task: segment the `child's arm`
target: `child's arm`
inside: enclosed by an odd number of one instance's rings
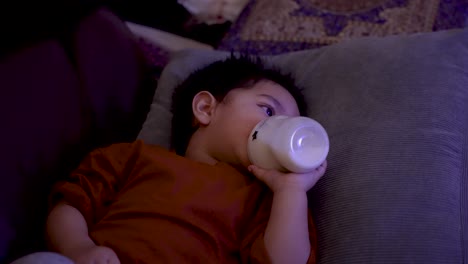
[[[60,203],[52,209],[47,220],[47,233],[51,249],[55,250],[65,255],[69,255],[77,249],[95,246],[95,244],[88,235],[88,228],[84,217],[77,209],[64,203]]]
[[[270,216],[264,236],[265,247],[270,256],[273,263],[307,263],[310,253],[310,243],[309,239],[307,197],[306,192],[294,190],[286,190],[274,193]]]
[[[70,176],[68,180],[57,183],[54,187],[51,196],[52,209],[47,220],[47,235],[51,248],[69,257],[77,263],[99,263],[103,260],[113,260],[106,263],[118,263],[117,257],[112,250],[95,244],[89,236],[88,229],[98,222],[103,217],[108,205],[113,201],[118,194],[119,190],[129,176],[129,172],[124,172],[126,167],[133,167],[137,159],[132,157],[139,154],[140,142],[130,144],[115,144],[103,149],[99,149],[92,152],[82,161],[80,165]]]
[[[250,166],[249,169],[255,176],[267,184],[273,192],[273,200],[270,215],[264,236],[264,241],[266,250],[271,259],[272,263],[307,263],[311,253],[311,249],[309,232],[307,191],[314,186],[320,177],[324,174],[326,167],[326,162],[313,172],[305,174],[285,174],[275,171],[264,170],[255,166]]]
[[[83,215],[75,208],[64,203],[60,203],[52,209],[47,220],[47,230],[50,246],[54,250],[70,258],[77,263],[105,263],[116,264],[120,263],[118,258],[114,251],[110,248],[97,246],[91,239],[88,234],[88,229],[86,221]]]

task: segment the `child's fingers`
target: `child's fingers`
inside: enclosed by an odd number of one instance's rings
[[[324,172],[325,173],[327,166],[327,162],[326,160],[316,169],[318,173],[321,176],[319,177],[323,176]]]
[[[319,166],[322,167],[324,169],[328,168],[327,167],[327,160],[326,160]]]
[[[275,173],[280,173],[273,170],[269,170],[263,169],[254,165],[250,165],[248,168],[248,170],[252,173],[260,180],[266,183],[269,183],[271,178]]]
[[[249,171],[253,174],[259,179],[263,181],[264,181],[265,174],[265,170],[258,167],[254,165],[250,165],[248,168]]]

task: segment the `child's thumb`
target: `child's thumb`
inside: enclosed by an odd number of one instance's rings
[[[249,171],[253,174],[260,180],[266,183],[270,182],[269,181],[270,175],[271,174],[270,170],[268,170],[258,167],[254,165],[250,165],[248,168]]]
[[[259,175],[263,175],[264,171],[264,170],[254,165],[249,165],[248,168],[249,171],[258,178],[259,178]]]

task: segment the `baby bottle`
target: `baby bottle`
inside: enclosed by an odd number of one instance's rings
[[[272,116],[261,121],[255,126],[250,135],[248,142],[248,154],[251,163],[265,169],[274,169],[285,172],[303,173],[311,171],[320,166],[325,160],[328,154],[329,148],[329,140],[325,129],[317,122],[311,118],[300,116],[296,117],[278,116]]]

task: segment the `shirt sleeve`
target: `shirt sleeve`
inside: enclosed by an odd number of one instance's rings
[[[267,263],[271,263],[271,260],[264,243],[264,236],[267,224],[268,224],[269,216],[271,208],[271,202],[261,206],[263,207],[259,212],[247,230],[245,237],[241,243],[241,262],[244,263],[254,264]],[[309,238],[311,246],[311,251],[308,259],[307,264],[312,264],[316,263],[317,249],[317,241],[315,225],[309,209],[308,214],[308,220]]]
[[[124,143],[112,145],[106,148],[96,150],[87,155],[77,169],[72,172],[69,178],[54,185],[50,198],[50,209],[58,203],[63,202],[74,207],[80,211],[84,217],[89,227],[95,224],[104,214],[107,206],[113,202],[119,190],[128,176],[129,161],[134,160],[133,156],[138,152],[134,151],[139,143]]]

